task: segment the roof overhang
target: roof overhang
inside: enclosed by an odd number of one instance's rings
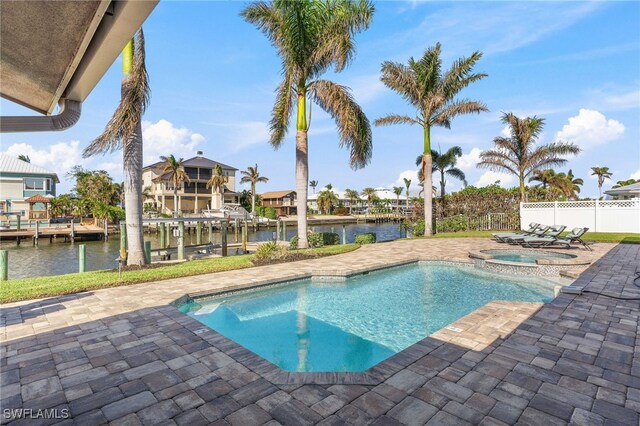
[[[160,0],[146,0],[42,1],[3,0],[0,4],[0,55],[0,96],[41,113],[50,115],[62,99],[79,103],[83,102],[117,57],[125,45],[133,36]]]

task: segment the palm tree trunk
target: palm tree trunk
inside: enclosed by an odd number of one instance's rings
[[[520,200],[521,202],[525,202],[526,200],[525,191],[525,187],[524,176],[520,175],[519,182]]]
[[[255,199],[256,201],[255,192],[255,183],[252,183],[251,187],[252,197],[252,209],[251,213],[255,215]]]
[[[135,132],[131,137],[123,146],[123,161],[126,226],[128,248],[127,265],[142,265],[146,263],[144,251],[144,242],[142,216],[142,174],[143,144],[142,137],[141,120],[138,118]]]
[[[308,136],[306,130],[298,130],[296,136],[296,184],[297,200],[296,199],[297,210],[298,248],[308,248],[307,231],[307,203],[308,171]]]
[[[424,188],[424,213],[425,225],[424,236],[431,236],[433,232],[433,223],[432,204],[433,200],[432,193],[432,161],[430,141],[430,127],[426,124],[424,127],[424,146],[422,168],[423,166]]]
[[[178,203],[177,186],[177,182],[174,182],[174,204],[173,215],[174,217],[178,217]]]

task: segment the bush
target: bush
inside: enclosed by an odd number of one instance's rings
[[[334,214],[340,216],[345,216],[349,214],[349,212],[348,208],[342,207],[338,207],[334,209]]]
[[[287,256],[287,252],[286,248],[278,244],[274,241],[270,241],[258,245],[256,249],[255,256],[255,260],[274,260],[284,258]]]
[[[323,246],[324,244],[324,238],[322,234],[323,233],[311,233],[309,234],[308,235],[308,239],[309,247],[312,248],[318,248]]]
[[[338,234],[336,233],[328,232],[324,232],[319,234],[322,236],[322,241],[324,246],[332,245],[336,245],[340,244],[340,238]]]
[[[264,217],[268,218],[269,219],[276,219],[277,217],[275,208],[271,207],[266,207],[264,210]]]
[[[418,220],[415,222],[413,222],[406,220],[401,224],[401,229],[406,230],[412,237],[419,236],[424,236],[425,225],[424,220]]]
[[[371,244],[376,243],[376,233],[365,233],[363,234],[359,234],[355,236],[355,243],[360,245],[365,244]]]
[[[296,250],[298,247],[298,236],[297,235],[293,237],[292,237],[290,241],[290,249],[292,250]]]
[[[322,247],[326,245],[336,245],[340,244],[340,238],[338,234],[329,232],[325,232],[321,233],[309,233],[307,239],[308,237],[309,248],[317,248]],[[298,236],[294,236],[290,241],[290,249],[294,250],[298,248]]]

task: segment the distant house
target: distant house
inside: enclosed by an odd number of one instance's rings
[[[215,161],[204,157],[202,151],[198,151],[197,156],[183,161],[185,171],[189,178],[189,182],[185,182],[179,186],[177,193],[178,197],[177,210],[174,205],[174,191],[170,173],[162,174],[164,162],[158,162],[143,168],[143,188],[150,188],[150,191],[146,191],[149,197],[146,202],[155,202],[162,213],[170,214],[176,210],[185,213],[197,213],[203,210],[212,209],[219,209],[224,205],[239,205],[239,195],[236,191],[236,168]],[[215,165],[220,165],[224,175],[228,178],[223,194],[215,193],[213,188],[207,188],[207,182],[211,179]]]
[[[605,191],[605,194],[610,195],[615,199],[620,200],[625,200],[629,199],[640,198],[640,181],[632,184],[612,189]]]
[[[276,211],[276,215],[280,216],[283,215],[295,215],[297,211],[296,205],[297,195],[294,190],[284,190],[282,191],[272,191],[261,194],[262,206],[269,207],[273,207]]]
[[[360,195],[359,199],[353,201],[348,198],[345,191],[333,191],[336,195],[341,205],[347,208],[351,208],[353,213],[361,213],[367,210],[367,202],[366,197]],[[374,188],[378,200],[389,200],[388,207],[394,209],[398,207],[405,207],[407,198],[405,194],[400,195],[398,205],[396,195],[390,190],[383,187]],[[324,188],[308,196],[308,207],[312,210],[319,210],[317,201],[318,195]]]
[[[11,215],[18,215],[26,219],[48,219],[48,203],[56,194],[56,184],[60,182],[56,173],[30,163],[5,154],[0,154],[0,215],[4,216]]]

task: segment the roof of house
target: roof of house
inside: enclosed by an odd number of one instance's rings
[[[297,192],[293,190],[285,190],[281,191],[272,191],[261,194],[261,197],[263,200],[268,199],[273,199],[282,198],[292,193],[293,193]]]
[[[35,195],[26,199],[25,202],[32,203],[49,203],[51,202],[50,198],[48,198],[39,194]]]
[[[30,175],[40,175],[53,176],[56,183],[60,183],[57,174],[44,168],[25,161],[19,160],[18,158],[5,154],[0,154],[0,173],[12,173]]]
[[[196,156],[182,161],[183,167],[190,167],[209,168],[213,169],[218,164],[224,169],[236,171],[238,169],[228,165],[218,162],[209,159],[201,156]],[[158,167],[163,165],[165,161],[160,161],[144,167],[146,169]]]
[[[605,191],[605,194],[611,195],[628,194],[640,194],[640,182],[637,182],[632,184],[621,187],[616,188]]]

